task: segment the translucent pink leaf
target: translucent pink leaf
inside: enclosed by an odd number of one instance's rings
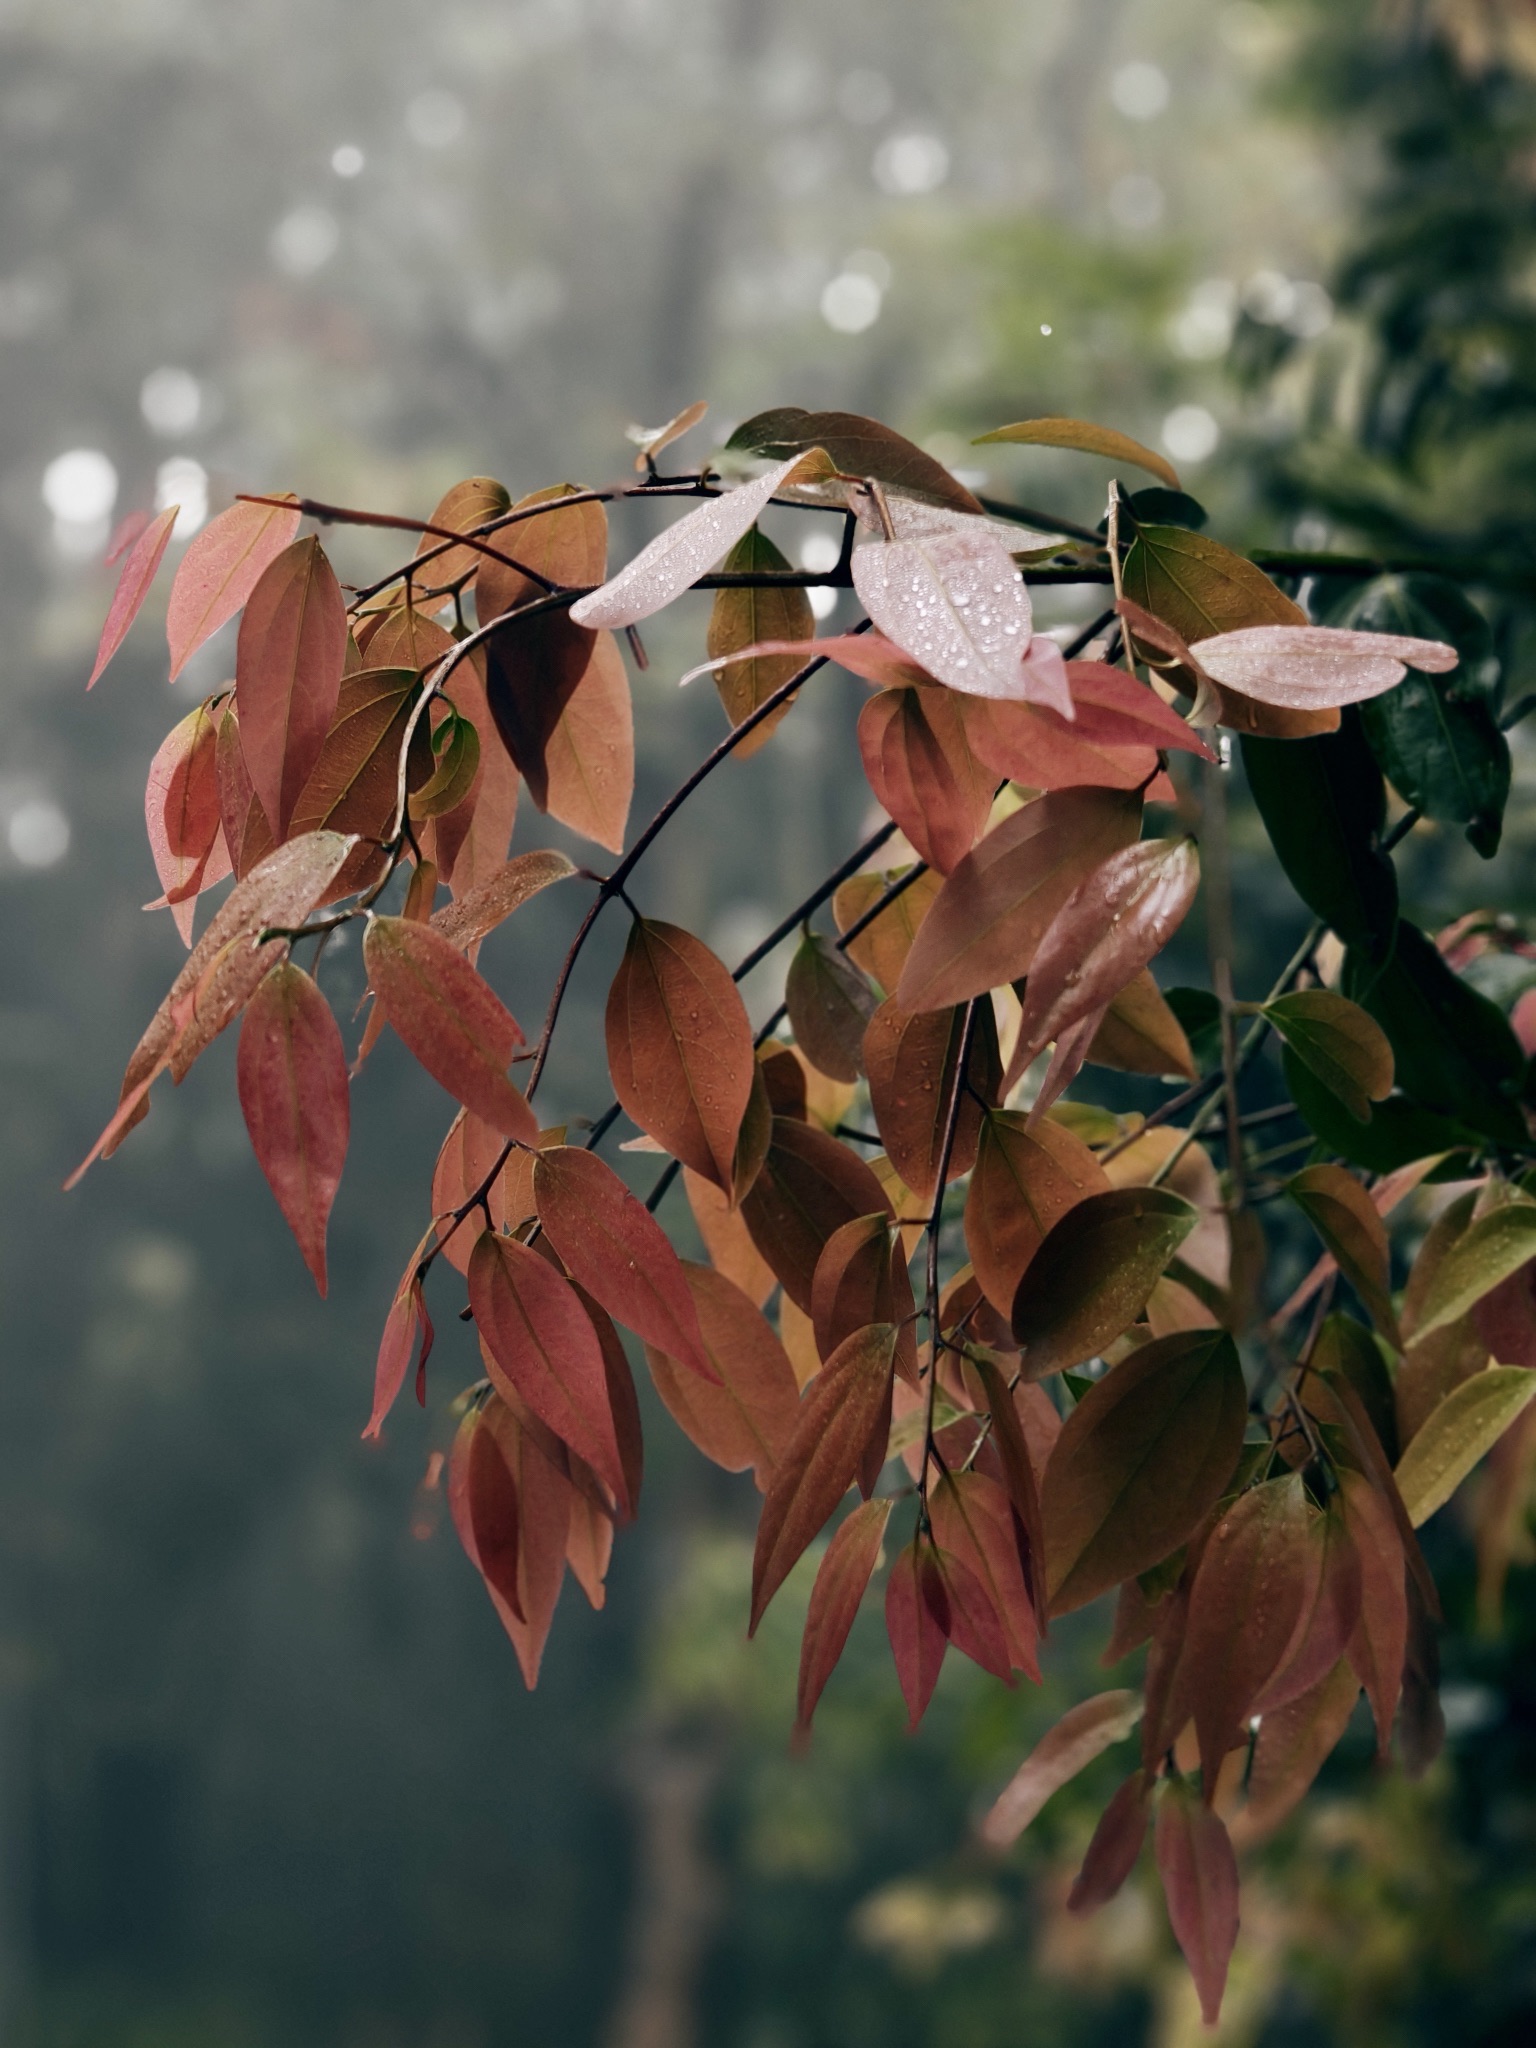
[[[87,689],[92,687],[119,648],[142,605],[167,548],[179,509],[173,504],[144,527],[133,544],[121,573],[109,608]]]
[[[302,518],[296,506],[276,506],[240,501],[212,520],[190,543],[176,572],[169,598],[166,623],[173,682],[191,655],[243,606],[267,565],[293,541]]]
[[[372,1413],[363,1434],[365,1440],[379,1438],[385,1420],[404,1384],[419,1334],[422,1348],[417,1372],[423,1372],[434,1341],[418,1267],[434,1233],[430,1226],[413,1252],[401,1276],[388,1313],[377,1354]]]
[[[323,1297],[327,1290],[325,1245],[328,1220],[345,1160],[349,1133],[349,1100],[346,1057],[336,1018],[311,977],[289,961],[268,973],[247,1005],[241,1027],[237,1063],[238,1094],[255,1155]]]
[[[1445,642],[1319,626],[1258,625],[1220,634],[1195,642],[1190,650],[1200,666],[1214,681],[1263,703],[1300,710],[1337,707],[1378,696],[1398,684],[1408,666],[1434,674],[1455,669],[1460,656]]]
[[[1030,646],[1032,611],[1029,595],[1003,543],[988,534],[959,531],[920,540],[863,543],[853,550],[854,586],[877,628],[936,679],[958,690],[981,696],[1023,699],[1030,693],[1024,677],[1024,658]]]
[[[222,831],[217,771],[217,728],[204,705],[199,705],[174,727],[152,760],[145,791],[146,826],[156,870],[184,944],[191,945],[195,893]]]
[[[811,471],[826,472],[826,457],[815,449],[789,457],[755,480],[702,503],[655,538],[614,577],[572,606],[569,615],[574,624],[589,628],[622,628],[651,616],[683,593],[745,534],[774,495],[791,480]]]
[[[126,513],[115,525],[109,538],[103,560],[106,565],[111,565],[124,555],[150,524],[153,514],[141,508]]]
[[[1104,1751],[1130,1733],[1141,1716],[1141,1695],[1121,1688],[1103,1693],[1075,1705],[1040,1739],[989,1810],[980,1828],[983,1839],[998,1848],[1010,1845],[1036,1817],[1050,1797]]]
[[[1213,762],[1217,757],[1209,745],[1179,714],[1149,687],[1124,671],[1099,662],[1074,662],[1065,664],[1075,709],[1075,734],[1086,740],[1111,747],[1156,747],[1181,749]]]

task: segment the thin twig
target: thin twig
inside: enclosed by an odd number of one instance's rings
[[[928,1224],[925,1311],[930,1343],[924,1422],[924,1442],[918,1485],[922,1519],[926,1525],[929,1467],[935,1454],[933,1426],[941,1345],[939,1326],[939,1261],[945,1188],[955,1143],[977,1012],[977,998],[966,1003],[952,1088],[947,1108],[939,1158],[933,1210]]]

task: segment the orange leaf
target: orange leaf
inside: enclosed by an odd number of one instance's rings
[[[418,1335],[422,1338],[418,1373],[423,1376],[435,1334],[428,1314],[418,1266],[434,1234],[430,1226],[410,1257],[399,1282],[384,1327],[376,1361],[372,1414],[363,1433],[364,1439],[377,1439],[408,1374]]]
[[[765,1489],[797,1422],[799,1391],[794,1371],[780,1341],[760,1311],[732,1281],[710,1267],[684,1262],[683,1268],[715,1375],[713,1382],[695,1371],[681,1370],[665,1352],[648,1343],[645,1351],[657,1392],[679,1426],[704,1455],[729,1472],[751,1468],[760,1492]]]
[[[995,1110],[982,1117],[975,1166],[964,1210],[965,1241],[982,1290],[1002,1315],[1009,1316],[1024,1271],[1053,1225],[1085,1196],[1109,1190],[1110,1181],[1087,1146],[1061,1124],[1045,1117],[1030,1127],[1024,1115]]]

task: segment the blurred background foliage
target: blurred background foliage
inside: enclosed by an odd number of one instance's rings
[[[462,473],[495,472],[516,491],[621,471],[624,427],[709,395],[714,436],[765,404],[844,405],[884,416],[992,490],[1092,521],[1107,477],[1079,457],[967,447],[971,434],[1038,411],[1095,416],[1166,447],[1229,540],[1475,558],[1508,703],[1535,684],[1529,605],[1536,400],[1536,18],[1526,0],[631,0],[361,0],[347,9],[235,0],[0,0],[0,680],[7,734],[0,760],[0,1288],[0,2039],[29,2048],[978,2048],[1194,2040],[1196,2013],[1153,1897],[1136,1886],[1086,1926],[1064,1915],[1065,1887],[1117,1760],[1060,1797],[1002,1865],[970,1846],[973,1817],[1056,1712],[1097,1683],[1102,1616],[1073,1617],[1052,1640],[1045,1687],[1011,1696],[952,1659],[920,1738],[908,1741],[877,1615],[863,1616],[804,1760],[787,1754],[803,1575],[743,1644],[752,1501],[661,1424],[650,1433],[649,1512],[621,1542],[606,1614],[566,1603],[533,1697],[420,1477],[446,1422],[402,1413],[381,1453],[357,1442],[383,1299],[416,1232],[446,1107],[383,1045],[358,1088],[358,1131],[333,1230],[333,1300],[317,1305],[246,1151],[225,1047],[70,1201],[55,1192],[112,1100],[122,1057],[175,965],[138,819],[144,764],[179,707],[222,682],[231,650],[217,640],[167,701],[162,650],[145,626],[89,706],[80,691],[111,581],[99,558],[110,517],[157,495],[188,513],[262,486],[418,513]],[[1447,1755],[1419,1785],[1380,1774],[1355,1730],[1304,1813],[1253,1861],[1224,2042],[1513,2044],[1536,2020],[1536,1580],[1522,1523],[1501,1627],[1477,1625],[1474,1555],[1453,1505],[1428,1532],[1447,1591]],[[867,805],[849,733],[856,692],[829,680],[757,759],[718,779],[645,871],[644,902],[739,950],[854,843]],[[1419,832],[1402,862],[1406,909],[1429,927],[1482,904],[1519,918],[1532,904],[1532,762],[1518,732],[1505,849],[1490,868],[1453,832]],[[681,606],[636,685],[645,811],[721,729],[713,697],[673,687],[704,626]],[[1304,922],[1251,817],[1236,815],[1242,992],[1262,986]],[[541,898],[487,957],[516,1009],[537,1011],[563,940],[559,905]],[[611,958],[594,947],[551,1083],[560,1113],[595,1107],[594,1028]],[[337,535],[344,575],[391,559],[369,536]],[[474,1369],[457,1328],[441,1350],[440,1394]],[[1498,953],[1477,969],[1507,999],[1526,963]],[[552,840],[529,811],[518,844]]]

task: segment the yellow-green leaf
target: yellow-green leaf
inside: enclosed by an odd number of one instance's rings
[[[1536,1371],[1511,1366],[1491,1366],[1456,1387],[1433,1411],[1413,1439],[1394,1473],[1412,1524],[1417,1528],[1445,1502],[1475,1465],[1522,1412],[1536,1391]]]
[[[1446,1251],[1435,1271],[1415,1327],[1416,1339],[1459,1318],[1502,1281],[1536,1255],[1536,1202],[1514,1201],[1493,1211],[1471,1225]]]
[[[1291,992],[1264,1006],[1263,1015],[1302,1062],[1360,1123],[1369,1120],[1372,1102],[1384,1100],[1393,1086],[1394,1062],[1390,1042],[1376,1021],[1360,1006],[1327,989],[1316,989]]]
[[[1168,460],[1122,432],[1067,417],[1042,417],[1009,424],[977,438],[975,445],[1002,442],[1059,447],[1102,456],[1114,461],[1128,462],[1157,476],[1174,491],[1182,488],[1176,471]]]
[[[716,593],[707,636],[708,655],[713,661],[767,641],[808,641],[814,634],[814,616],[805,590],[791,585],[720,588]],[[774,654],[731,661],[713,677],[723,705],[733,725],[738,725],[774,691],[783,686],[803,663],[791,654]],[[731,550],[722,566],[727,573],[789,572],[791,565],[774,543],[754,525]],[[744,759],[763,744],[790,708],[791,699],[750,733],[735,752]]]

